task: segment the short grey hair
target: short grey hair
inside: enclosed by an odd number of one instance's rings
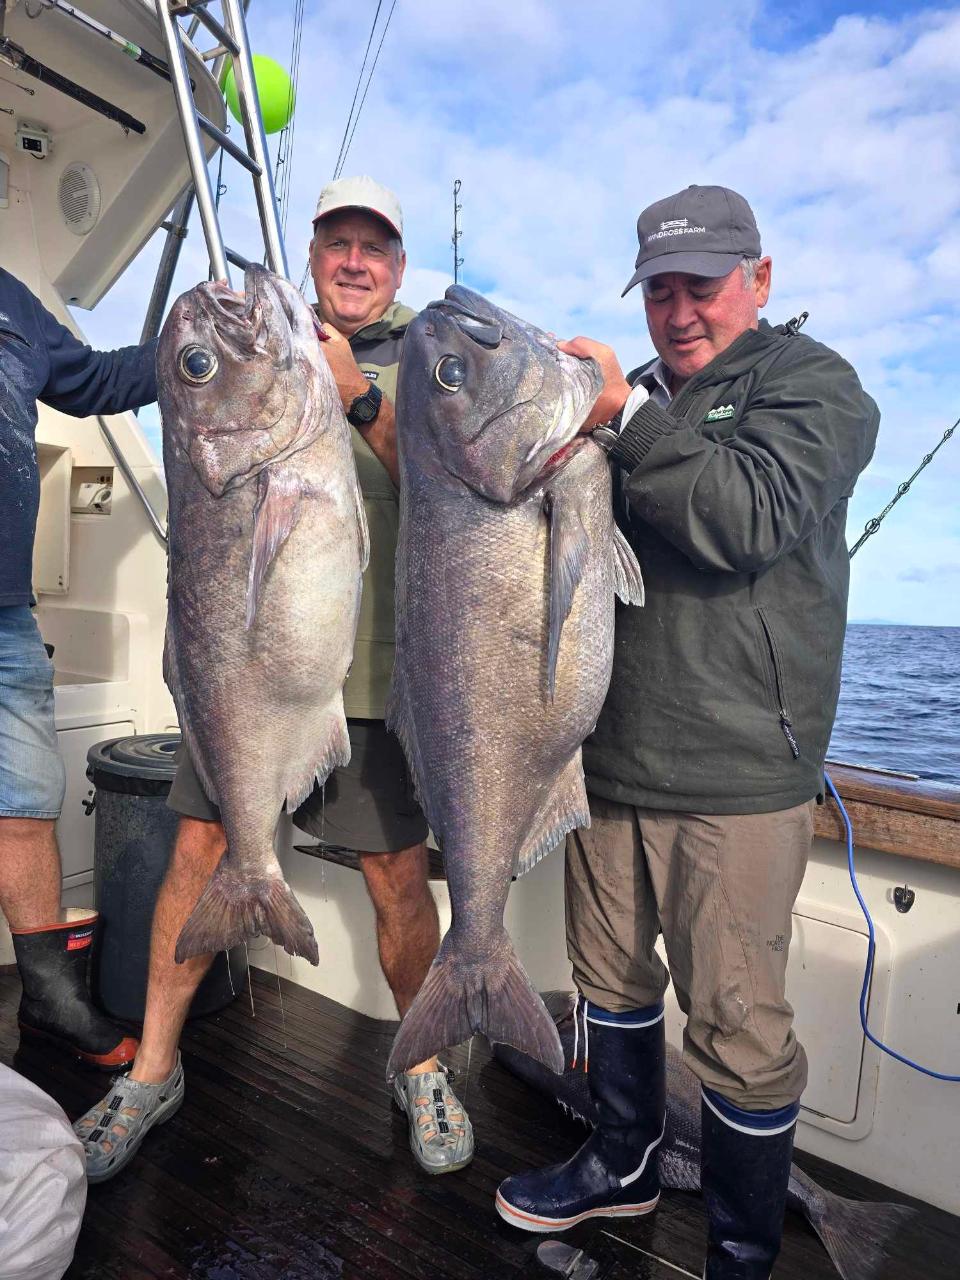
[[[755,280],[757,269],[762,259],[758,258],[743,257],[740,263],[740,267],[742,272],[744,289],[752,286]]]

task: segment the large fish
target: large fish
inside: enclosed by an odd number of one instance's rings
[[[352,658],[363,571],[368,557],[367,533],[347,425],[332,375],[321,352],[313,314],[289,283],[254,265],[246,271],[244,295],[221,283],[201,284],[177,300],[162,330],[157,365],[169,507],[169,601],[164,670],[198,777],[206,793],[220,808],[228,849],[177,940],[176,958],[218,951],[259,933],[317,964],[317,946],[310,923],[285,881],[274,850],[275,827],[284,802],[291,811],[350,754],[341,690]]]
[[[414,321],[406,332],[398,385],[401,514],[397,564],[397,649],[387,718],[404,747],[426,816],[443,849],[453,923],[396,1037],[388,1065],[388,1077],[477,1032],[516,1046],[560,1070],[561,1051],[554,1024],[529,981],[502,922],[511,877],[530,868],[574,827],[590,823],[579,747],[594,726],[610,680],[616,595],[627,601],[642,601],[641,570],[612,518],[609,468],[600,447],[577,432],[602,387],[597,365],[559,353],[555,340],[462,287],[453,286]]]
[[[830,1192],[796,1166],[792,1164],[787,1197],[787,1207],[803,1216],[816,1232],[843,1280],[874,1280],[882,1270],[886,1243],[915,1212],[911,1207],[896,1204],[853,1201]],[[700,1084],[673,1046],[667,1045],[667,1110],[664,1136],[659,1149],[660,1176],[664,1187],[699,1192],[701,1139]],[[597,1114],[581,1059],[574,1067],[575,1024],[574,1019],[575,993],[555,991],[544,994],[544,1001],[556,1021],[565,1056],[563,1075],[551,1073],[525,1054],[503,1045],[495,1045],[494,1054],[513,1074],[556,1101],[567,1113],[591,1127],[596,1124]]]

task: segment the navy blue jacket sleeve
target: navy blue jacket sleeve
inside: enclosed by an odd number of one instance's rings
[[[45,403],[65,413],[79,417],[101,413],[108,414],[133,409],[155,401],[157,396],[155,366],[157,340],[108,352],[99,352],[82,343],[37,301],[37,321],[42,329],[49,359],[48,379],[39,398]]]

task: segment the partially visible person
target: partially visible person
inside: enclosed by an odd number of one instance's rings
[[[296,825],[326,842],[356,851],[375,912],[380,963],[401,1017],[412,1002],[439,947],[439,920],[427,877],[426,821],[415,799],[400,744],[383,723],[394,653],[394,563],[399,519],[396,431],[393,403],[404,332],[416,313],[396,300],[406,265],[400,204],[394,193],[367,177],[339,179],[322,189],[314,217],[309,259],[318,298],[316,312],[324,333],[323,351],[334,374],[348,420],[353,426],[354,451],[370,537],[370,561],[364,579],[353,666],[343,691],[352,751],[350,765],[336,771],[293,815]],[[76,1123],[85,1143],[90,1181],[112,1177],[130,1161],[150,1126],[173,1115],[183,1097],[183,1073],[177,1046],[191,1000],[213,957],[174,962],[175,940],[226,848],[218,811],[203,792],[188,754],[182,750],[168,803],[181,815],[175,847],[154,915],[146,1013],[141,1048],[129,1077]],[[397,1078],[394,1098],[407,1115],[411,1151],[423,1170],[435,1175],[461,1168],[473,1158],[472,1127],[443,1067],[432,1058]]]
[[[789,323],[774,327],[758,317],[769,296],[772,269],[747,201],[727,188],[692,186],[645,209],[638,220],[639,254],[627,291],[640,283],[656,359],[626,378],[610,348],[580,337],[562,349],[600,362],[605,386],[585,426],[610,451],[620,523],[640,561],[647,590],[646,607],[618,611],[613,672],[605,707],[583,753],[593,825],[568,835],[566,874],[567,943],[581,1002],[590,1089],[600,1116],[595,1132],[566,1164],[508,1178],[497,1193],[501,1216],[527,1230],[557,1232],[587,1218],[651,1213],[659,1199],[657,1156],[665,1115],[664,995],[669,975],[653,948],[662,931],[676,997],[685,1016],[684,1059],[702,1084],[702,1187],[709,1217],[705,1280],[767,1280],[779,1250],[795,1128],[808,1068],[784,989],[792,916],[812,841],[814,801],[824,796],[823,764],[837,705],[849,575],[845,530],[848,498],[874,447],[880,414],[848,362]]]
[[[45,649],[32,610],[32,554],[41,491],[35,439],[38,400],[66,414],[82,417],[137,408],[156,399],[154,342],[110,352],[92,351],[49,313],[25,284],[0,268],[0,582],[0,906],[11,929],[23,993],[18,1016],[22,1030],[48,1038],[98,1067],[116,1069],[133,1061],[138,1041],[124,1035],[93,1007],[86,989],[86,967],[96,923],[95,912],[75,913],[66,921],[60,907],[62,871],[55,830],[64,797],[65,777],[54,722],[53,665]]]
[[[0,1063],[0,1276],[5,1280],[60,1280],[71,1263],[84,1211],[87,1189],[83,1149],[63,1111],[52,1098],[14,1071]]]

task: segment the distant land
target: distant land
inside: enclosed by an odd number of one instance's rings
[[[912,622],[898,622],[893,620],[881,618],[850,618],[847,625],[913,627],[930,627],[934,629],[953,629],[958,624],[932,624]]]

